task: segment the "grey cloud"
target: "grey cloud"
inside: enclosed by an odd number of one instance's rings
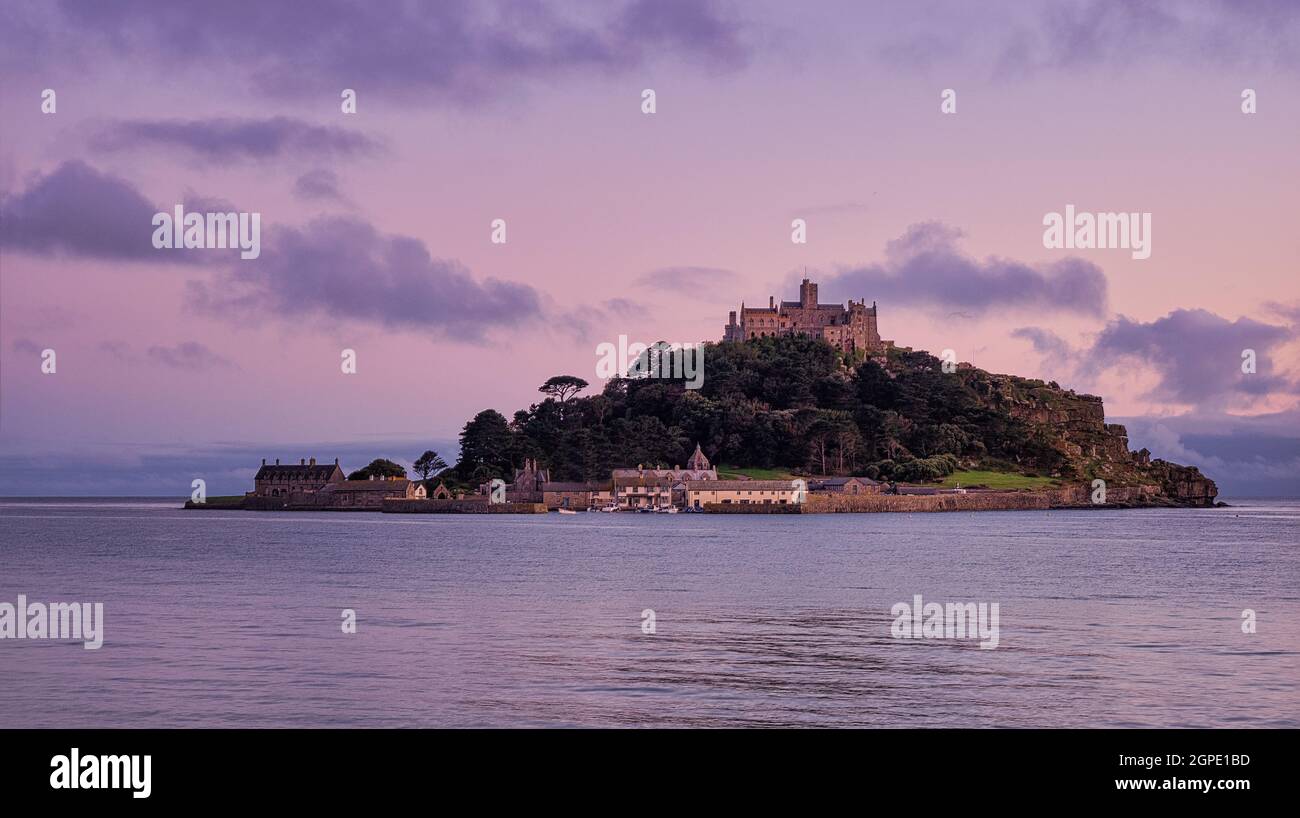
[[[827,295],[849,298],[866,297],[896,305],[958,308],[975,313],[1020,309],[1048,310],[1102,317],[1107,309],[1107,281],[1098,265],[1073,257],[1045,264],[1032,264],[996,257],[978,260],[967,255],[957,247],[962,231],[935,221],[911,225],[904,235],[887,243],[884,262],[840,270],[825,279],[820,290]]]
[[[330,200],[340,201],[344,199],[339,189],[339,180],[337,174],[328,169],[318,168],[301,175],[295,182],[293,192],[298,198],[309,201]]]
[[[473,106],[498,96],[512,84],[557,77],[576,69],[625,72],[659,57],[684,58],[715,68],[736,68],[751,54],[743,26],[721,4],[707,0],[635,0],[620,5],[492,2],[387,3],[382,6],[347,0],[302,0],[270,3],[254,0],[160,6],[146,0],[121,0],[113,3],[65,3],[53,8],[38,5],[4,10],[6,27],[33,35],[6,39],[13,52],[5,64],[24,71],[48,63],[50,53],[89,54],[99,60],[117,54],[179,71],[190,65],[239,72],[269,96],[309,95],[338,102],[340,88],[357,88],[361,110],[367,94],[394,95],[424,103],[446,101]]]
[[[1035,351],[1044,356],[1063,361],[1070,359],[1074,354],[1069,344],[1064,340],[1049,330],[1037,327],[1021,327],[1012,331],[1011,336],[1030,341]]]
[[[1221,492],[1220,498],[1232,504],[1238,497],[1297,496],[1300,490],[1300,408],[1254,417],[1211,412],[1198,412],[1170,417],[1117,417],[1110,420],[1127,426],[1131,448],[1148,448],[1154,456],[1177,462],[1195,464],[1217,481]]]
[[[302,227],[276,227],[264,230],[260,259],[234,262],[226,266],[211,285],[193,281],[190,294],[195,308],[234,319],[247,310],[289,319],[310,316],[365,322],[396,329],[426,330],[467,341],[481,341],[487,328],[512,327],[541,315],[540,296],[527,285],[490,278],[477,282],[459,262],[432,257],[424,243],[411,237],[381,234],[373,225],[352,217],[319,218]]]
[[[279,115],[268,119],[220,118],[185,120],[130,120],[114,122],[104,126],[90,138],[91,147],[100,151],[169,149],[196,156],[208,161],[229,161],[367,155],[380,150],[379,143],[358,132],[334,126],[318,125]]]
[[[229,368],[235,366],[232,362],[197,341],[187,341],[171,346],[152,345],[146,352],[148,360],[176,369],[198,372],[219,368]]]
[[[158,209],[125,180],[99,171],[77,159],[63,162],[50,173],[36,177],[25,190],[5,196],[0,202],[0,238],[6,248],[42,255],[65,254],[117,260],[182,261],[193,259],[194,254],[162,253],[152,246],[152,219]]]
[[[1300,387],[1294,380],[1277,370],[1274,361],[1276,350],[1299,337],[1294,328],[1269,324],[1244,317],[1231,321],[1202,309],[1179,309],[1151,322],[1143,322],[1120,316],[1109,323],[1101,332],[1092,346],[1082,357],[1086,372],[1109,368],[1125,360],[1137,359],[1150,366],[1160,379],[1148,397],[1160,400],[1214,406],[1237,400],[1257,398],[1275,394],[1298,394]],[[1242,373],[1242,353],[1248,348],[1256,353],[1256,373]]]

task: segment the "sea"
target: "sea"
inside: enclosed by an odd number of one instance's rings
[[[613,514],[447,515],[185,511],[181,499],[0,499],[0,601],[103,603],[102,646],[92,651],[76,640],[0,638],[0,728],[277,727],[1300,727],[1300,499],[1229,499],[1227,508],[808,515]],[[924,603],[998,604],[996,648],[956,631],[927,639],[895,613],[920,597]]]

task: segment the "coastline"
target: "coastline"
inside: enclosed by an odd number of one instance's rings
[[[937,494],[929,495],[809,493],[804,504],[736,504],[706,503],[700,513],[726,514],[925,513],[975,511],[1051,510],[1062,509],[1211,508],[1226,506],[1210,497],[1171,498],[1152,486],[1116,487],[1109,489],[1106,502],[1093,502],[1088,486],[1071,486],[1056,489],[1005,491],[972,491],[961,494]],[[188,500],[182,508],[189,510],[320,511],[401,514],[544,514],[551,510],[545,504],[516,502],[495,504],[481,501],[426,499],[387,499],[378,507],[331,508],[309,505],[271,507],[263,503],[251,506],[244,503],[196,503]],[[636,513],[627,509],[615,513]]]

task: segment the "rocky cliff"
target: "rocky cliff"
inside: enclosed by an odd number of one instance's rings
[[[1088,484],[1095,479],[1105,480],[1109,489],[1133,489],[1116,495],[1129,504],[1167,504],[1205,506],[1213,505],[1218,492],[1214,481],[1201,474],[1198,468],[1150,458],[1149,450],[1130,451],[1126,427],[1106,422],[1103,401],[1099,396],[1079,393],[1044,381],[987,372],[963,363],[957,373],[988,410],[1004,415],[1024,425],[1028,434],[1041,436],[1059,456],[1050,476]]]

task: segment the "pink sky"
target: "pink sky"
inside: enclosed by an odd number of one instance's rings
[[[127,183],[162,211],[194,194],[262,213],[264,252],[275,251],[275,228],[301,228],[320,214],[339,214],[423,243],[432,257],[457,262],[477,283],[494,278],[533,288],[541,314],[508,315],[470,342],[436,321],[408,327],[327,308],[292,315],[263,304],[196,311],[193,287],[227,292],[217,267],[33,250],[6,233],[0,264],[0,453],[10,457],[4,490],[24,460],[93,450],[109,460],[158,447],[236,442],[272,446],[375,440],[449,441],[477,410],[524,408],[547,377],[564,371],[595,381],[595,345],[623,334],[646,342],[717,340],[729,309],[794,295],[805,269],[830,296],[878,299],[883,337],[934,352],[947,348],[982,368],[1050,379],[1104,396],[1110,417],[1295,416],[1300,353],[1296,332],[1300,101],[1295,60],[1253,24],[1167,30],[1099,3],[1064,25],[1016,5],[977,16],[956,3],[870,9],[826,3],[793,14],[783,4],[672,4],[681,16],[656,24],[627,10],[633,31],[669,31],[635,56],[610,65],[481,66],[471,54],[466,81],[383,82],[382,55],[362,53],[353,80],[316,83],[238,57],[237,34],[189,57],[105,44],[101,26],[38,6],[9,10],[52,38],[40,57],[5,67],[0,186],[11,208],[65,162],[78,161]],[[869,291],[834,292],[843,271],[886,262],[886,244],[926,221],[961,230],[960,253],[1040,266],[1075,255],[1105,273],[1105,314],[1043,303],[971,305],[938,293],[900,305]],[[213,158],[188,145],[140,139],[109,149],[95,136],[132,122],[277,118],[363,135],[378,147],[358,154],[290,144],[264,158]],[[1191,400],[1150,392],[1173,376],[1156,352],[1096,360],[1098,335],[1121,315],[1145,328],[1176,311],[1199,308],[1230,325],[1199,351],[1206,378],[1227,384]],[[1045,250],[1042,217],[1069,204],[1082,210],[1151,212],[1154,250],[1146,261],[1117,250]],[[1277,386],[1252,392],[1232,386],[1242,351],[1231,328],[1243,319],[1276,327],[1265,365]],[[307,201],[293,194],[299,176],[319,168],[334,172],[341,199]],[[1044,357],[1015,329],[1048,329],[1072,351]],[[605,26],[599,5],[558,6],[565,18]],[[653,271],[686,266],[727,271],[653,280]],[[486,32],[534,30],[509,15],[485,25]],[[339,111],[340,87],[358,89],[358,114]],[[57,350],[58,374],[41,375],[39,350]],[[809,243],[791,244],[790,221],[807,218]],[[358,375],[339,372],[344,347],[358,351]],[[493,218],[507,219],[507,245],[489,242]],[[1278,11],[1271,31],[1296,32],[1296,16]],[[943,88],[959,94],[956,115],[939,113]],[[1243,88],[1257,90],[1258,114],[1240,112]],[[641,89],[656,89],[657,113],[640,113]],[[57,90],[57,114],[40,112],[43,88]],[[1082,39],[1092,21],[1109,46]],[[184,343],[206,351],[177,362]],[[1300,475],[1300,467],[1281,461],[1277,475]],[[1161,445],[1187,448],[1176,434]]]

